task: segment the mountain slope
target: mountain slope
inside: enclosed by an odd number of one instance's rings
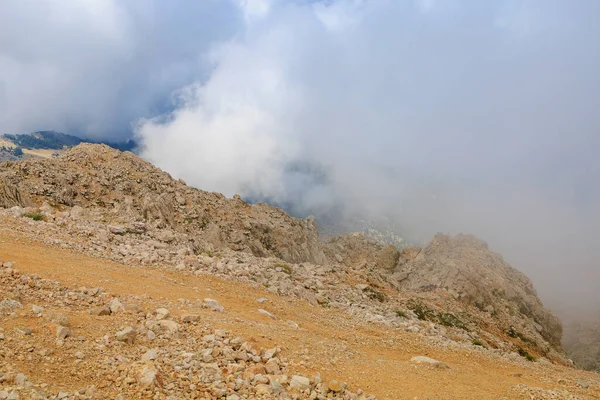
[[[482,242],[470,236],[438,236],[425,249],[407,248],[402,251],[357,233],[321,241],[313,219],[294,219],[279,209],[263,204],[249,205],[237,197],[233,199],[189,187],[131,153],[123,153],[103,145],[80,144],[54,159],[35,159],[0,164],[0,193],[9,193],[1,205],[8,208],[0,212],[3,226],[40,242],[42,246],[56,246],[92,257],[134,267],[149,266],[178,271],[180,282],[196,277],[215,276],[266,291],[273,296],[300,299],[327,314],[344,315],[357,330],[374,325],[383,332],[404,332],[442,349],[454,349],[465,354],[482,352],[488,357],[534,368],[555,364],[569,364],[560,346],[561,327],[557,319],[544,309],[528,279],[507,265]],[[131,283],[132,291],[151,291]]]

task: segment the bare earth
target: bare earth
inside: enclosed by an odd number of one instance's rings
[[[280,297],[248,285],[208,276],[195,276],[160,268],[127,266],[75,253],[69,250],[44,245],[25,235],[0,226],[0,259],[13,262],[21,272],[59,281],[72,288],[99,286],[116,295],[147,295],[139,306],[150,309],[183,299],[194,301],[207,297],[214,298],[225,307],[226,313],[216,313],[205,310],[198,311],[203,321],[215,327],[229,330],[260,347],[268,348],[278,345],[289,359],[292,371],[310,376],[319,372],[324,379],[335,379],[383,399],[487,399],[548,398],[521,394],[513,388],[520,383],[532,388],[567,390],[573,398],[600,399],[600,378],[597,374],[551,364],[512,362],[481,349],[441,349],[429,345],[417,334],[388,328],[375,324],[367,326],[357,324],[347,315],[337,310],[316,306],[295,298]],[[84,373],[85,368],[72,366],[70,373],[58,366],[33,364],[26,359],[14,361],[22,372],[34,379],[42,379],[55,389],[70,391],[92,384],[102,387],[102,382],[95,382],[95,375]],[[100,339],[106,331],[119,327],[118,319],[93,316],[82,310],[70,312],[68,316],[77,334],[90,339]],[[7,332],[18,326],[28,326],[34,333],[43,331],[44,320],[22,313],[16,318],[6,318],[0,321],[0,332]],[[432,357],[448,365],[449,369],[434,368],[410,362],[411,357],[420,355]],[[263,308],[275,315],[277,319],[271,319],[257,312],[257,308]],[[88,356],[83,364],[93,369],[96,354]],[[66,349],[57,349],[57,355],[70,359]],[[187,310],[170,308],[172,315],[178,316]],[[590,384],[588,389],[579,387],[577,380],[584,380]],[[267,297],[270,301],[259,306],[257,298]],[[300,329],[293,326],[289,321],[297,323]],[[31,304],[24,304],[26,310]]]

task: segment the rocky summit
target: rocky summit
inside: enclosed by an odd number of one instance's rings
[[[357,233],[322,240],[312,218],[297,219],[267,204],[248,204],[236,195],[233,199],[187,186],[137,156],[101,145],[83,143],[54,158],[11,161],[0,165],[0,399],[318,399],[575,399],[600,398],[600,376],[575,368],[561,346],[562,328],[560,321],[542,305],[530,280],[490,250],[485,242],[470,235],[437,235],[427,246],[402,249]]]

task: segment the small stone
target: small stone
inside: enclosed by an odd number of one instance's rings
[[[330,392],[331,391],[337,393],[341,391],[342,390],[342,386],[339,382],[335,380],[330,380],[327,385]]]
[[[103,316],[110,315],[111,313],[111,311],[109,307],[107,306],[101,306],[103,307],[98,307],[94,309],[90,310],[90,314],[98,316]]]
[[[114,225],[110,225],[107,227],[110,233],[111,232],[113,234],[119,235],[123,235],[127,232],[126,231],[125,227],[121,226]]]
[[[265,364],[265,369],[267,374],[272,375],[277,375],[281,373],[281,371],[278,363],[276,359],[269,359]]]
[[[36,305],[32,305],[32,312],[37,315],[41,314],[43,312],[44,308]]]
[[[20,373],[19,373],[15,376],[14,380],[15,384],[22,387],[28,379],[24,374]]]
[[[169,336],[173,336],[174,335],[178,332],[179,328],[179,324],[173,321],[169,320],[161,320],[157,322],[157,324],[160,332]]]
[[[1,390],[0,391],[0,400],[4,400],[8,398],[9,394],[7,391]]]
[[[157,358],[158,354],[156,349],[151,349],[142,355],[141,360],[144,361],[148,361],[153,360]]]
[[[228,396],[227,395],[226,400],[239,400],[240,398],[236,394],[232,394]]]
[[[219,302],[213,299],[207,298],[205,298],[204,301],[205,306],[209,308],[214,311],[220,312],[224,312],[224,307],[219,304]]]
[[[267,298],[262,297],[262,298],[257,299],[257,302],[261,304],[262,304],[269,301]]]
[[[113,298],[107,305],[112,313],[117,313],[125,310],[125,309],[121,302],[117,298]]]
[[[0,301],[0,314],[4,313],[8,314],[15,311],[19,309],[24,309],[23,305],[19,302],[15,300],[11,299],[7,299]]]
[[[5,338],[4,334],[2,333],[0,333],[0,340],[4,340]]]
[[[196,314],[183,314],[181,318],[182,322],[186,323],[190,323],[199,321],[200,320],[200,316]]]
[[[14,328],[14,331],[17,333],[28,336],[32,334],[32,330],[26,327],[21,327],[23,328]]]
[[[119,341],[125,342],[130,344],[133,343],[136,333],[135,328],[131,326],[128,326],[123,329],[115,334],[115,338]]]
[[[584,389],[588,389],[589,388],[589,384],[585,381],[581,380],[577,380],[577,385]]]
[[[264,352],[263,357],[265,360],[269,360],[273,358],[277,353],[278,352],[278,348],[273,348],[269,349]]]
[[[272,380],[271,383],[271,389],[273,394],[278,395],[282,393],[284,389],[280,382],[276,380]]]
[[[81,359],[80,360],[85,358],[85,356],[83,352],[79,351],[74,354],[74,355],[77,359]]]
[[[148,387],[156,384],[157,380],[158,370],[152,362],[148,362],[140,370],[137,378],[140,385],[144,387]]]
[[[59,325],[57,326],[56,327],[56,335],[57,339],[63,340],[68,337],[71,336],[72,336],[72,332],[70,328],[63,326]]]
[[[295,390],[302,391],[310,389],[310,379],[306,377],[298,375],[294,375],[291,379],[289,385],[290,388]]]
[[[170,316],[170,312],[165,308],[159,308],[155,310],[156,318],[158,320],[162,320],[169,317]]]
[[[440,368],[450,368],[445,364],[437,360],[424,356],[416,356],[411,358],[411,361],[420,364],[427,364]]]
[[[259,313],[268,317],[272,319],[275,319],[276,317],[274,315],[267,311],[263,309],[258,309],[258,311]]]
[[[57,396],[57,399],[63,399],[68,397],[69,395],[69,393],[67,392],[59,392]]]
[[[256,385],[255,390],[256,394],[259,395],[266,395],[271,394],[273,389],[272,388],[270,385],[266,384],[262,383],[264,384],[260,384]]]
[[[154,340],[156,338],[156,334],[151,330],[149,330],[146,332],[146,336],[148,340]]]

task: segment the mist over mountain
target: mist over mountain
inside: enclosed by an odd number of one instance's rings
[[[596,154],[600,141],[600,116],[595,109],[600,100],[600,3],[593,1],[386,1],[282,1],[272,0],[145,2],[96,1],[75,3],[55,0],[37,2],[7,1],[0,16],[0,120],[2,132],[26,132],[44,129],[78,133],[89,139],[119,141],[134,137],[140,144],[140,155],[177,177],[203,189],[279,205],[297,216],[313,214],[322,220],[350,227],[366,220],[389,226],[409,242],[427,242],[435,232],[469,232],[484,238],[492,248],[532,278],[543,300],[561,315],[599,306],[597,228],[600,224],[599,193],[600,163]]]

